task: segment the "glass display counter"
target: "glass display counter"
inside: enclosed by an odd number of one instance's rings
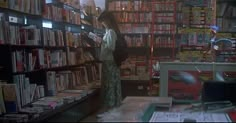
[[[200,101],[201,99],[201,92],[202,86],[204,82],[209,80],[222,81],[235,81],[236,79],[236,63],[217,63],[211,62],[213,63],[193,62],[164,62],[160,63],[160,97],[173,97],[173,100],[178,101]]]

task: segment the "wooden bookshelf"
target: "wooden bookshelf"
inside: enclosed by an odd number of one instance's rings
[[[16,96],[14,113],[19,114],[20,108],[24,108],[41,98],[48,96],[57,96],[50,92],[60,93],[62,89],[86,90],[89,89],[95,85],[99,85],[102,77],[99,77],[101,70],[101,63],[98,59],[99,50],[100,46],[94,45],[86,39],[82,39],[81,34],[87,32],[103,33],[104,31],[96,20],[96,16],[89,17],[92,24],[89,28],[82,28],[83,24],[81,22],[81,11],[79,3],[75,4],[69,3],[64,3],[63,0],[58,1],[58,0],[38,0],[34,1],[28,1],[32,4],[26,3],[18,8],[16,4],[10,2],[6,4],[0,2],[0,28],[1,26],[0,35],[0,57],[4,58],[0,63],[1,68],[0,73],[0,79],[7,83],[3,87],[11,84],[16,86]],[[76,101],[69,105],[63,106],[49,112],[45,112],[41,115],[32,121],[45,120],[50,117],[59,114],[63,111],[71,108],[82,102],[87,102],[88,97]],[[5,112],[0,111],[0,119],[9,113],[13,113],[8,110]],[[37,5],[37,10],[32,9],[33,4]],[[97,104],[90,112],[98,108]],[[30,86],[35,87],[35,89],[30,90]],[[55,88],[49,87],[52,83]],[[62,81],[66,83],[59,85]],[[26,5],[25,9],[21,8]],[[83,80],[81,84],[79,80]],[[1,103],[6,101],[1,100]],[[52,9],[47,9],[51,7]]]

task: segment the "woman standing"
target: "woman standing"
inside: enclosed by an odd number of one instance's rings
[[[102,23],[106,30],[106,32],[101,43],[101,51],[100,58],[103,63],[102,66],[102,78],[101,87],[102,95],[101,95],[103,103],[103,110],[107,111],[108,110],[114,107],[120,106],[122,100],[121,91],[120,71],[119,67],[116,64],[113,57],[113,51],[115,50],[115,46],[117,38],[117,35],[121,34],[117,24],[115,19],[112,13],[107,11],[103,11],[98,18],[98,21]]]

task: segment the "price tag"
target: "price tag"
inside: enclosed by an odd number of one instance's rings
[[[9,16],[9,22],[16,23],[18,22],[18,18],[17,17]]]

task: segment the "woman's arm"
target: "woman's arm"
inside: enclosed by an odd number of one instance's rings
[[[110,29],[109,31],[108,29],[107,35],[106,33],[105,38],[103,42],[104,43],[104,47],[109,49],[113,51],[115,50],[115,45],[117,38],[117,36],[114,30]]]

